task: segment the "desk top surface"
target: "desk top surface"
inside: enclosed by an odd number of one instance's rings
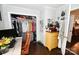
[[[14,47],[9,49],[10,50],[6,53],[1,55],[21,55],[21,49],[22,41],[22,37],[16,37],[16,43]]]

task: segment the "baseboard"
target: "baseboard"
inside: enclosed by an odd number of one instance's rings
[[[75,55],[79,55],[74,52],[67,48],[65,49]]]

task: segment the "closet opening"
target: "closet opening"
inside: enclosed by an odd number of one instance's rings
[[[17,35],[17,37],[22,37],[22,40],[24,43],[25,39],[29,39],[31,43],[31,41],[36,41],[36,16],[24,15],[19,14],[15,14],[11,13],[10,15],[11,21],[12,29],[14,29]],[[27,36],[28,35],[31,37],[27,38]]]

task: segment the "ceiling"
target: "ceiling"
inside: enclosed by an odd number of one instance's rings
[[[38,7],[51,7],[56,8],[61,6],[65,4],[12,4],[15,5],[25,7],[29,6]]]
[[[11,4],[11,5],[20,7],[27,8],[35,9],[42,10],[46,7],[58,8],[59,7],[65,5],[63,4]]]

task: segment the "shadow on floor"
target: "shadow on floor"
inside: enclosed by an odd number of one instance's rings
[[[62,49],[56,48],[55,48],[50,51],[49,51],[47,47],[45,47],[42,43],[38,42],[31,42],[30,46],[30,50],[28,55],[62,55],[61,50]],[[66,54],[64,55],[75,55],[66,50]]]

